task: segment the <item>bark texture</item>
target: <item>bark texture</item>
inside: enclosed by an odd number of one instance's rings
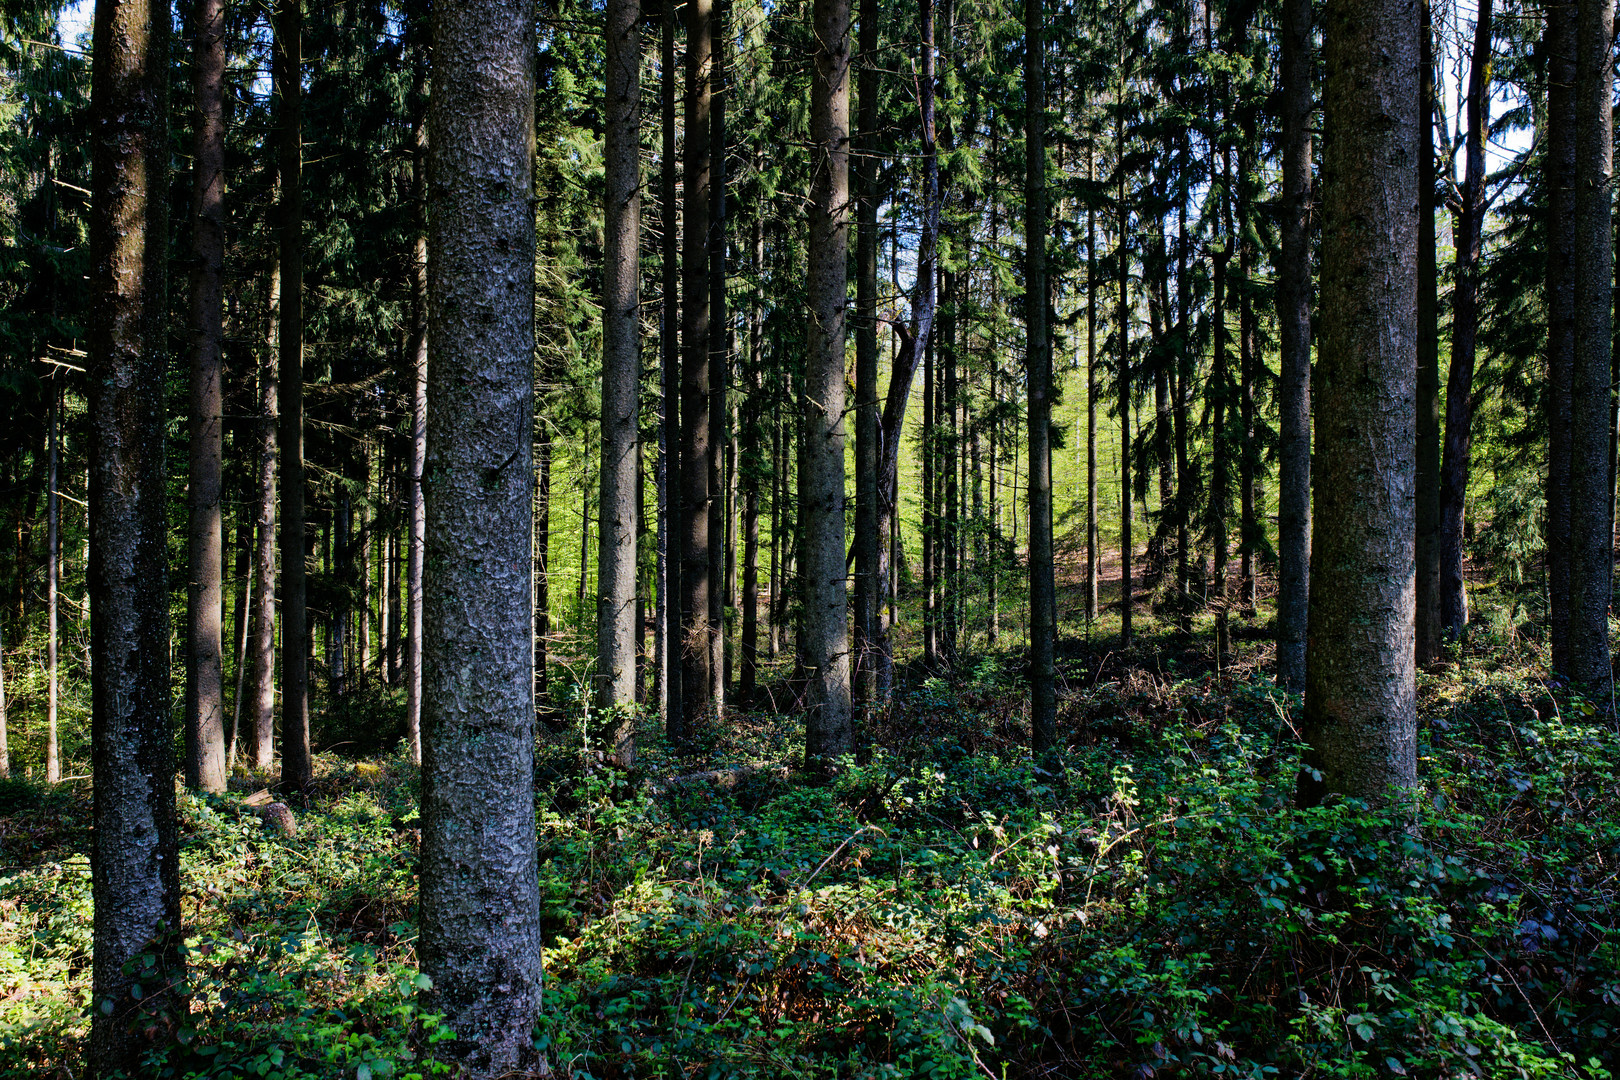
[[[1329,0],[1324,15],[1325,66],[1322,219],[1321,321],[1314,402],[1317,442],[1304,735],[1308,748],[1300,784],[1301,802],[1312,803],[1330,792],[1379,801],[1416,784],[1416,701],[1413,654],[1415,554],[1414,513],[1418,21],[1409,0]]]
[[[1472,450],[1473,389],[1480,313],[1478,299],[1486,182],[1484,149],[1488,123],[1492,9],[1491,0],[1480,0],[1477,9],[1467,102],[1466,163],[1454,245],[1456,254],[1451,335],[1452,350],[1446,397],[1446,423],[1442,451],[1439,514],[1440,603],[1439,610],[1441,633],[1449,639],[1460,638],[1470,618],[1464,572],[1464,520]]]
[[[662,386],[662,438],[664,494],[660,531],[664,541],[663,572],[659,602],[663,627],[661,658],[665,728],[670,741],[678,745],[685,735],[681,690],[681,551],[684,535],[681,525],[680,410],[679,296],[680,282],[679,210],[677,192],[676,92],[676,0],[663,0],[660,37],[661,149],[660,191],[662,278],[661,286],[660,371]]]
[[[1420,0],[1420,46],[1418,148],[1418,316],[1417,339],[1416,576],[1415,654],[1418,665],[1430,662],[1439,657],[1441,641],[1440,619],[1441,563],[1439,540],[1440,518],[1440,451],[1437,271],[1435,209],[1436,170],[1433,133],[1436,111],[1431,0]]]
[[[264,358],[259,367],[259,415],[254,482],[255,541],[249,641],[251,676],[247,692],[246,762],[253,769],[268,769],[273,762],[276,684],[275,643],[277,429],[278,425],[277,349],[280,296],[280,259],[273,254],[268,281],[268,331]]]
[[[858,156],[854,172],[857,228],[855,334],[856,485],[854,615],[855,661],[855,699],[864,709],[879,706],[877,648],[886,638],[886,629],[877,625],[885,616],[878,573],[885,538],[879,527],[878,473],[880,416],[878,388],[877,259],[878,237],[876,180],[878,144],[878,16],[876,0],[862,0],[859,18],[858,89]]]
[[[1613,238],[1611,230],[1613,47],[1614,0],[1580,0],[1577,7],[1575,104],[1574,361],[1571,373],[1567,675],[1606,709],[1612,707],[1609,698],[1613,675],[1606,628],[1612,588],[1612,530],[1608,461],[1608,405],[1612,338]]]
[[[1547,85],[1547,142],[1543,162],[1548,214],[1546,293],[1548,327],[1547,394],[1549,444],[1546,504],[1546,540],[1551,646],[1553,669],[1568,675],[1571,379],[1575,358],[1575,325],[1574,268],[1576,12],[1575,0],[1561,0],[1546,7],[1544,45]]]
[[[226,777],[222,661],[223,546],[221,509],[223,433],[221,363],[224,236],[224,95],[225,56],[223,0],[196,0],[192,67],[196,115],[191,214],[189,472],[188,495],[188,631],[187,636],[186,785],[215,793],[224,790]]]
[[[90,435],[90,560],[88,578],[91,605],[94,943],[89,1067],[98,1076],[138,1071],[140,1056],[149,1046],[147,1016],[175,1011],[182,964],[178,848],[170,703],[163,404],[167,212],[169,7],[151,0],[99,0],[94,14],[92,96],[92,205],[89,225],[91,310],[87,371]],[[151,970],[140,962],[143,954],[155,957]]]
[[[803,613],[800,652],[808,674],[806,746],[807,763],[826,762],[853,749],[845,553],[845,314],[849,207],[849,38],[851,11],[849,0],[815,0],[812,15],[816,41],[811,102],[812,176],[809,221],[807,296],[810,319],[805,377],[800,391],[801,463],[799,486],[801,533],[800,584]]]
[[[1055,577],[1053,561],[1052,484],[1051,468],[1052,376],[1051,348],[1047,332],[1046,243],[1047,225],[1042,0],[1025,0],[1025,196],[1026,212],[1024,304],[1028,398],[1028,480],[1032,746],[1037,753],[1045,754],[1057,745],[1055,643],[1057,631]],[[1128,551],[1124,557],[1127,587],[1125,604],[1127,637],[1129,633]],[[1128,519],[1128,489],[1125,498]]]
[[[531,1031],[541,1005],[541,947],[533,794],[534,658],[530,640],[533,470],[533,105],[535,49],[531,10],[516,0],[464,0],[436,5],[433,14],[434,91],[429,110],[429,368],[424,603],[422,816],[420,947],[423,971],[433,981],[425,1001],[458,1035],[448,1049],[470,1076],[500,1077],[535,1065]]]
[[[406,566],[406,588],[407,628],[404,663],[406,680],[407,738],[413,763],[422,763],[423,595],[426,517],[423,485],[426,467],[428,349],[427,300],[426,166],[427,146],[425,114],[416,123],[412,162],[415,239],[411,271],[411,333],[408,345],[408,385],[411,392],[411,430],[408,471],[408,528]]]
[[[1310,242],[1312,139],[1309,121],[1312,108],[1312,9],[1310,0],[1284,0],[1280,27],[1282,51],[1281,79],[1282,163],[1281,251],[1277,273],[1278,328],[1280,341],[1278,530],[1277,677],[1280,685],[1295,692],[1304,691],[1310,555],[1311,393],[1311,345],[1310,322],[1311,280]]]
[[[278,356],[279,427],[278,433],[281,491],[281,586],[282,648],[281,667],[283,783],[297,790],[307,785],[312,775],[309,735],[309,655],[302,421],[303,282],[301,158],[301,0],[278,0],[275,10],[274,87],[278,97],[279,163],[281,190],[279,245],[282,274]]]
[[[610,0],[606,8],[606,111],[603,348],[597,635],[598,639],[597,687],[599,707],[619,710],[608,734],[616,761],[628,767],[634,758],[633,725],[629,712],[635,701],[636,648],[637,492],[639,428],[640,266],[639,250],[641,206],[639,175],[640,81],[639,0]]]
[[[711,455],[715,452],[710,429],[710,308],[709,304],[710,184],[710,125],[713,46],[713,0],[688,0],[684,160],[684,215],[682,245],[682,282],[681,451],[681,632],[677,639],[681,665],[681,717],[679,733],[672,732],[678,743],[689,740],[713,709],[710,643],[710,497]]]
[[[922,219],[917,252],[917,276],[912,292],[910,325],[892,324],[901,341],[893,359],[878,432],[877,531],[880,537],[897,537],[898,480],[900,440],[915,374],[931,340],[938,299],[936,267],[940,224],[940,195],[935,102],[934,10],[932,0],[919,0],[919,20],[922,44],[918,90],[923,162]],[[888,619],[875,621],[872,648],[877,700],[888,701],[893,687],[893,656]],[[879,595],[892,595],[898,570],[895,555],[904,549],[896,542],[885,545],[878,555],[877,584]],[[924,543],[929,537],[925,520]]]

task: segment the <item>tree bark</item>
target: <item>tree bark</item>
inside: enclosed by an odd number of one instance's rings
[[[1614,0],[1580,0],[1577,7],[1575,103],[1575,218],[1573,254],[1575,349],[1571,374],[1569,532],[1568,676],[1606,711],[1611,709],[1612,668],[1606,626],[1611,597],[1613,531],[1610,510],[1607,421],[1612,340],[1613,237],[1611,231],[1613,46]]]
[[[534,217],[532,207],[535,35],[529,7],[514,0],[462,0],[435,5],[433,16],[433,93],[429,109],[429,324],[428,461],[423,483],[426,504],[420,956],[431,985],[423,1005],[441,1015],[459,1037],[441,1050],[474,1078],[504,1076],[536,1065],[531,1031],[541,1008],[542,962],[533,787],[534,680],[530,641],[533,486]]]
[[[876,0],[861,0],[858,31],[858,154],[854,170],[857,227],[855,329],[856,457],[855,568],[854,595],[855,703],[865,711],[883,706],[878,694],[879,657],[875,654],[886,639],[886,630],[877,624],[885,617],[878,569],[885,537],[880,530],[878,479],[880,415],[878,389],[878,229],[877,156],[880,151],[878,124],[879,47],[878,6]]]
[[[1025,242],[1024,305],[1028,398],[1028,478],[1031,708],[1033,750],[1043,756],[1057,747],[1055,645],[1057,631],[1053,541],[1051,456],[1052,366],[1047,324],[1046,245],[1047,224],[1043,0],[1024,0],[1025,39],[1024,74],[1026,101],[1025,124]]]
[[[666,732],[672,744],[684,739],[684,714],[681,695],[681,575],[683,538],[680,451],[681,444],[680,407],[680,250],[677,191],[675,15],[676,0],[662,0],[660,55],[661,116],[661,184],[660,191],[662,278],[661,286],[660,367],[662,390],[661,444],[663,488],[660,529],[663,542],[663,576],[660,592],[662,643],[660,657]]]
[[[615,761],[627,768],[634,759],[634,727],[630,713],[635,700],[637,481],[638,472],[640,343],[640,75],[639,0],[610,0],[606,9],[605,111],[606,115],[602,404],[599,527],[597,690],[599,709],[616,711],[607,734]]]
[[[1546,497],[1546,543],[1552,664],[1555,671],[1568,675],[1571,446],[1571,384],[1575,355],[1576,312],[1574,295],[1575,195],[1575,151],[1576,13],[1574,0],[1547,4],[1543,47],[1546,58],[1546,151],[1543,163],[1547,205],[1547,263],[1545,288],[1548,324],[1548,467]]]
[[[710,70],[711,107],[708,134],[710,145],[710,213],[708,258],[710,378],[709,387],[709,601],[708,634],[711,716],[720,717],[724,714],[726,683],[725,651],[726,557],[728,493],[724,462],[726,444],[727,392],[730,376],[730,331],[725,289],[727,224],[725,134],[727,20],[729,15],[729,0],[715,0],[711,21],[712,60]]]
[[[1122,119],[1116,114],[1115,126],[1116,146],[1116,193],[1115,208],[1118,226],[1117,274],[1118,399],[1121,428],[1120,478],[1121,645],[1130,646],[1133,634],[1133,586],[1132,571],[1133,547],[1132,527],[1131,426],[1130,422],[1131,390],[1128,214],[1124,154],[1124,132]],[[1124,60],[1122,26],[1121,30],[1120,89],[1123,98]],[[1031,479],[1031,501],[1033,505],[1036,464],[1032,457],[1030,465]],[[1050,465],[1047,461],[1047,484],[1050,480]],[[1034,537],[1032,531],[1032,562]]]
[[[48,425],[46,581],[47,585],[47,710],[46,777],[48,783],[58,783],[61,778],[58,707],[59,703],[59,671],[58,666],[59,632],[60,560],[59,434],[62,390],[54,381],[48,390],[51,396]]]
[[[283,784],[300,791],[312,778],[309,731],[309,633],[306,602],[306,537],[302,432],[303,265],[302,260],[301,123],[301,56],[302,0],[277,0],[274,16],[275,43],[273,73],[278,102],[280,203],[278,229],[282,278],[279,333],[278,430],[281,494],[281,583],[282,651],[281,668]]]
[[[186,782],[189,787],[218,793],[225,788],[222,644],[223,559],[221,505],[223,448],[221,362],[224,235],[224,91],[225,57],[223,0],[196,0],[192,70],[197,117],[194,138],[191,228],[188,531],[189,543],[186,726]]]
[[[1086,334],[1087,339],[1086,404],[1087,577],[1085,591],[1085,615],[1088,625],[1097,617],[1099,600],[1099,553],[1097,443],[1098,419],[1097,358],[1097,309],[1098,297],[1096,252],[1097,244],[1095,210],[1087,207],[1087,246],[1086,250],[1087,286]],[[1094,159],[1088,149],[1087,171],[1089,180],[1094,178]]]
[[[276,571],[276,498],[278,409],[277,373],[280,307],[280,257],[273,249],[268,277],[267,302],[268,316],[264,358],[259,368],[259,419],[255,483],[255,533],[250,640],[251,671],[245,749],[246,762],[251,769],[267,769],[273,764],[276,685],[275,649]]]
[[[917,251],[917,274],[912,294],[909,328],[897,322],[892,325],[901,340],[893,360],[880,424],[877,489],[879,504],[878,535],[898,537],[898,467],[901,436],[915,373],[930,344],[938,299],[936,270],[940,221],[940,200],[935,101],[934,0],[919,0],[921,51],[918,91],[923,163],[922,219]],[[876,646],[876,691],[879,701],[888,701],[893,689],[893,656],[888,624],[878,622],[882,635]],[[878,592],[896,592],[895,552],[901,550],[897,540],[879,555]],[[924,543],[929,542],[925,509]],[[930,424],[925,414],[924,431]]]
[[[1439,516],[1440,582],[1440,625],[1443,636],[1453,640],[1460,638],[1470,618],[1464,569],[1464,519],[1468,483],[1471,471],[1471,429],[1474,410],[1473,385],[1479,317],[1478,292],[1486,184],[1484,146],[1489,122],[1489,72],[1491,60],[1491,0],[1480,0],[1477,9],[1468,94],[1465,179],[1457,214],[1455,278],[1451,335],[1452,349],[1446,399],[1446,421],[1442,453]]]
[[[1282,53],[1282,172],[1281,252],[1276,276],[1280,351],[1279,404],[1279,572],[1277,606],[1277,678],[1280,685],[1293,692],[1304,691],[1310,554],[1311,390],[1311,345],[1310,322],[1311,283],[1310,236],[1312,161],[1312,0],[1284,0],[1281,23]]]
[[[424,96],[418,92],[416,99],[423,102],[413,122],[412,175],[413,251],[410,272],[411,333],[407,348],[407,383],[411,396],[406,574],[407,624],[404,663],[406,679],[407,737],[412,763],[422,763],[421,733],[423,637],[423,584],[425,569],[425,510],[423,485],[426,462],[428,341],[427,326],[427,200],[426,173],[428,148]],[[425,90],[426,59],[417,59],[415,81],[419,91]]]
[[[168,116],[170,9],[163,3],[99,0],[94,13],[91,103],[92,204],[89,224],[90,310],[86,384],[89,392],[92,765],[95,789],[92,838],[94,937],[89,1068],[97,1076],[139,1072],[142,1055],[154,1045],[145,1033],[158,1018],[183,1012],[179,859],[171,721],[164,450]]]
[[[682,709],[679,732],[670,732],[677,745],[689,742],[713,710],[710,640],[710,501],[711,455],[715,452],[710,425],[710,254],[711,170],[709,130],[712,100],[713,0],[687,0],[684,177],[685,210],[682,269],[681,476],[682,517],[681,632],[677,639],[681,657]]]
[[[1298,790],[1301,803],[1315,803],[1331,792],[1379,802],[1416,785],[1416,698],[1414,677],[1416,280],[1419,33],[1407,0],[1329,0],[1325,13],[1321,300],[1321,319],[1314,403],[1317,441],[1304,734],[1308,748]]]
[[[1438,658],[1441,646],[1440,609],[1441,581],[1440,530],[1440,450],[1437,269],[1435,211],[1436,172],[1433,125],[1436,110],[1433,50],[1432,5],[1429,0],[1420,0],[1420,65],[1419,78],[1418,211],[1417,388],[1415,658],[1420,666]]]
[[[800,581],[803,627],[800,651],[807,669],[806,764],[821,766],[854,749],[850,685],[845,557],[845,317],[849,203],[849,34],[851,17],[850,0],[815,0],[812,14],[816,43],[811,92],[812,179],[810,196],[807,295],[810,317],[806,372],[800,393],[802,462],[798,487],[802,536]]]

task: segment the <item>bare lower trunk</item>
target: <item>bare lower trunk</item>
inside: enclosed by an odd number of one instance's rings
[[[802,468],[798,483],[802,543],[800,589],[803,610],[800,652],[807,669],[806,764],[827,763],[854,748],[848,649],[848,600],[845,582],[845,312],[849,184],[849,0],[814,0],[813,19],[817,44],[812,78],[811,137],[815,146],[810,205],[807,286],[810,327],[805,379],[800,394]]]
[[[1325,14],[1321,308],[1315,411],[1315,484],[1306,695],[1303,732],[1308,748],[1298,791],[1302,803],[1313,803],[1332,792],[1380,802],[1416,784],[1416,699],[1414,669],[1414,531],[1418,90],[1418,24],[1407,0],[1329,0]]]
[[[1451,640],[1461,636],[1470,618],[1464,568],[1464,518],[1471,465],[1471,431],[1474,409],[1473,386],[1479,318],[1478,291],[1485,200],[1485,141],[1489,123],[1489,68],[1491,60],[1491,0],[1481,0],[1478,6],[1467,104],[1466,169],[1457,225],[1455,284],[1453,289],[1452,352],[1448,378],[1439,506],[1440,622],[1442,634]]]
[[[671,736],[679,745],[694,737],[713,709],[710,639],[711,540],[710,519],[712,439],[710,417],[711,370],[710,351],[710,140],[713,33],[713,0],[689,0],[687,7],[684,167],[684,222],[682,264],[681,477],[682,526],[681,631],[678,641],[682,678],[682,712],[678,730],[671,728]]]
[[[1441,649],[1440,456],[1439,340],[1435,206],[1436,172],[1433,132],[1435,97],[1431,0],[1420,0],[1419,140],[1418,145],[1418,209],[1417,392],[1415,648],[1416,663],[1425,665],[1438,657]]]
[[[1046,117],[1044,76],[1043,11],[1041,0],[1025,0],[1025,195],[1026,209],[1024,310],[1028,395],[1030,633],[1032,747],[1037,754],[1047,754],[1057,747],[1055,645],[1057,631],[1053,541],[1050,435],[1052,415],[1052,362],[1047,326],[1046,237],[1047,225],[1045,137]],[[1129,637],[1129,576],[1126,570],[1126,633]],[[1126,301],[1121,293],[1121,315]]]
[[[309,633],[306,602],[306,536],[302,431],[303,267],[302,263],[301,124],[301,0],[278,0],[275,12],[275,88],[278,98],[280,204],[278,225],[282,284],[279,335],[279,412],[278,443],[281,490],[281,597],[282,637],[281,682],[283,746],[282,782],[296,791],[306,787],[312,776],[309,730]]]
[[[640,77],[639,0],[612,0],[606,11],[606,66],[605,109],[607,114],[601,438],[596,682],[599,708],[618,711],[607,735],[615,761],[628,768],[634,757],[634,728],[628,713],[635,700],[635,632],[637,508],[640,348],[639,334],[640,238]]]
[[[1282,687],[1299,693],[1305,686],[1305,651],[1310,553],[1310,357],[1311,248],[1310,243],[1312,148],[1312,14],[1310,0],[1285,0],[1282,16],[1282,153],[1283,181],[1280,261],[1277,274],[1277,297],[1280,346],[1279,409],[1279,504],[1278,517],[1277,680]]]
[[[675,0],[662,0],[660,41],[661,153],[660,199],[662,268],[660,326],[660,370],[662,394],[661,441],[662,494],[660,532],[663,543],[663,576],[660,584],[662,705],[667,734],[673,743],[684,738],[681,662],[681,575],[683,538],[680,403],[680,253],[677,190],[676,89],[675,33],[677,21]]]
[[[1571,383],[1575,354],[1574,246],[1575,242],[1575,144],[1576,10],[1573,1],[1547,5],[1544,45],[1547,67],[1547,148],[1544,160],[1548,239],[1546,283],[1548,330],[1547,390],[1548,464],[1546,499],[1546,543],[1552,663],[1554,670],[1568,675],[1571,442]]]
[[[223,402],[221,364],[224,233],[224,96],[225,56],[223,0],[197,0],[192,68],[196,110],[191,220],[189,462],[188,495],[188,533],[189,543],[185,775],[188,786],[214,792],[225,790],[225,764],[222,654],[223,546],[221,509],[223,436]]]
[[[86,379],[89,396],[92,769],[95,788],[92,844],[94,939],[88,1066],[98,1076],[140,1072],[143,1054],[157,1048],[168,1017],[183,1013],[179,857],[171,729],[164,450],[165,291],[170,10],[165,4],[99,0],[95,9],[91,104],[90,325]]]
[[[855,703],[864,709],[882,706],[878,693],[879,648],[886,640],[886,629],[877,625],[884,618],[879,568],[885,537],[880,528],[878,477],[880,413],[878,387],[878,259],[877,190],[879,37],[877,0],[863,0],[859,16],[858,137],[860,153],[854,170],[857,229],[855,330],[856,458],[855,567],[854,595]]]
[[[49,410],[48,428],[46,577],[47,581],[47,718],[46,779],[48,783],[58,783],[61,777],[58,713],[59,699],[58,657],[59,633],[60,529],[59,466],[59,437],[61,402],[61,388],[53,384],[50,388],[51,400]]]
[[[259,371],[259,423],[255,480],[255,530],[254,575],[250,638],[251,676],[245,746],[246,761],[251,769],[267,769],[273,764],[276,685],[275,650],[276,571],[276,501],[278,408],[277,373],[280,291],[280,259],[273,253],[268,288],[266,350]]]
[[[530,9],[512,0],[462,0],[435,7],[433,17],[433,97],[430,105],[429,350],[428,462],[424,475],[427,556],[424,601],[422,820],[419,953],[424,974],[433,981],[423,1003],[458,1034],[435,1049],[472,1077],[508,1076],[538,1066],[532,1033],[541,1008],[542,962],[533,789],[534,680],[530,641],[533,486],[534,215],[531,207],[535,44]]]
[[[1612,336],[1613,240],[1611,229],[1613,47],[1614,0],[1580,0],[1577,7],[1575,104],[1575,190],[1574,275],[1575,346],[1571,380],[1569,520],[1568,676],[1609,711],[1612,669],[1606,622],[1611,602],[1613,532],[1608,484],[1608,407]]]

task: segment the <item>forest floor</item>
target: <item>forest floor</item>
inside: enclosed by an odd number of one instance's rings
[[[1476,638],[1454,664],[1420,676],[1422,798],[1409,829],[1355,803],[1296,810],[1296,701],[1270,684],[1261,625],[1234,635],[1234,657],[1216,668],[1208,635],[1182,636],[1149,624],[1137,644],[1123,651],[1106,627],[1063,641],[1062,755],[1044,769],[1024,749],[1027,707],[1017,654],[977,656],[948,678],[909,671],[892,711],[866,728],[870,749],[826,780],[787,771],[803,752],[797,717],[739,712],[693,755],[675,756],[647,722],[636,772],[608,770],[574,726],[543,741],[535,768],[549,996],[535,1036],[554,1077],[1611,1077],[1620,1060],[1620,734],[1587,703],[1547,686],[1542,656],[1513,635]],[[416,772],[398,751],[350,740],[349,757],[326,752],[290,837],[243,810],[243,795],[269,778],[240,776],[227,797],[181,795],[184,903],[190,971],[190,1024],[152,1050],[151,1076],[381,1077],[423,1074],[422,1037],[437,1025],[415,1009]],[[0,1077],[81,1076],[90,959],[89,786],[0,783]],[[326,723],[393,730],[398,699],[379,694]],[[731,785],[655,783],[703,769],[734,770]]]

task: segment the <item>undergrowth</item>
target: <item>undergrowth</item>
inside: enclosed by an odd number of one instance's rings
[[[1521,647],[1477,648],[1462,667],[1422,679],[1421,796],[1411,825],[1354,802],[1296,810],[1296,703],[1242,662],[1215,672],[1170,637],[1123,657],[1082,648],[1066,654],[1065,751],[1043,768],[1020,747],[1025,720],[1014,658],[983,658],[953,680],[917,679],[869,734],[873,750],[819,781],[756,770],[728,788],[646,783],[700,766],[670,754],[645,723],[641,771],[617,774],[569,733],[543,743],[536,766],[548,1005],[534,1035],[554,1076],[605,1077],[1609,1077],[1620,1065],[1620,737],[1588,704],[1539,683],[1535,656]],[[151,1076],[371,1077],[428,1075],[426,1044],[454,1035],[415,1008],[414,858],[419,837],[414,769],[398,754],[355,760],[326,756],[293,838],[271,833],[232,796],[181,799],[190,1014],[149,1056]],[[0,1076],[80,1075],[89,972],[88,791],[0,785]],[[794,717],[749,713],[709,739],[701,767],[782,763],[803,750]]]

